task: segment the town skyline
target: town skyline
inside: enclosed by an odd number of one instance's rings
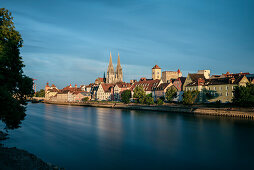
[[[127,83],[131,79],[138,79],[142,77],[150,78],[151,69],[156,63],[164,70],[170,70],[175,71],[179,68],[183,72],[183,76],[204,69],[210,69],[214,75],[229,72],[254,72],[252,64],[254,60],[253,56],[254,24],[248,21],[254,19],[253,5],[252,1],[241,2],[233,0],[223,2],[219,1],[207,2],[200,1],[196,3],[175,1],[123,1],[119,2],[113,1],[74,1],[70,4],[66,1],[43,1],[39,2],[27,1],[23,2],[17,1],[5,1],[1,4],[10,10],[14,18],[16,28],[21,34],[24,41],[24,46],[20,51],[26,66],[24,72],[31,77],[37,79],[38,89],[44,88],[46,82],[53,82],[60,87],[65,87],[68,83],[79,84],[86,84],[93,81],[98,77],[102,77],[107,68],[108,57],[111,50],[114,66],[117,62],[117,53],[119,52],[124,73],[123,78]]]

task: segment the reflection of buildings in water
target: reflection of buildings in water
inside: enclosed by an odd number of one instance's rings
[[[114,144],[114,149],[117,145],[117,147],[121,147],[123,145],[123,141],[124,131],[122,120],[122,112],[121,110],[105,108],[96,108],[96,123],[98,142],[99,146],[104,147],[113,146]],[[110,144],[110,145],[108,144],[109,142]]]

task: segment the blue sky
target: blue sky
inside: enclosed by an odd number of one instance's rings
[[[86,0],[45,0],[41,1],[27,0],[0,0],[0,7],[6,8],[12,12],[16,28],[22,35],[24,42],[24,46],[21,51],[25,65],[24,71],[29,76],[37,79],[38,88],[43,88],[46,82],[53,83],[61,88],[71,83],[80,85],[92,82],[106,71],[109,59],[109,53],[112,52],[113,60],[115,67],[119,51],[124,75],[124,80],[137,79],[144,76],[151,77],[151,69],[156,63],[164,70],[176,71],[179,67],[185,76],[190,72],[195,72],[199,69],[210,69],[212,74],[219,74],[227,72],[254,72],[254,17],[254,0],[212,0],[208,1],[200,0]]]

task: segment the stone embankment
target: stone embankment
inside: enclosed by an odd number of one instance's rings
[[[45,101],[45,103],[53,104],[68,105],[84,106],[91,107],[98,107],[109,108],[122,109],[139,110],[156,111],[165,112],[186,113],[204,115],[216,116],[237,117],[250,119],[254,120],[254,109],[252,108],[232,108],[228,107],[222,108],[216,108],[208,107],[200,105],[194,106],[189,106],[178,104],[171,104],[159,106],[154,105],[148,106],[149,105],[129,104],[118,103],[108,102],[93,102],[81,103],[53,102]]]

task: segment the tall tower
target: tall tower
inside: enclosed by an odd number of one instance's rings
[[[115,82],[123,82],[123,77],[122,68],[120,62],[120,57],[118,52],[118,59],[117,63],[116,72],[115,78],[116,78]]]
[[[162,79],[161,78],[161,68],[157,65],[155,65],[152,69],[152,79],[155,80],[157,79],[158,80]]]
[[[111,52],[110,53],[110,59],[107,71],[107,74],[106,83],[114,83],[115,81],[115,75],[114,68],[112,63],[112,59]]]

